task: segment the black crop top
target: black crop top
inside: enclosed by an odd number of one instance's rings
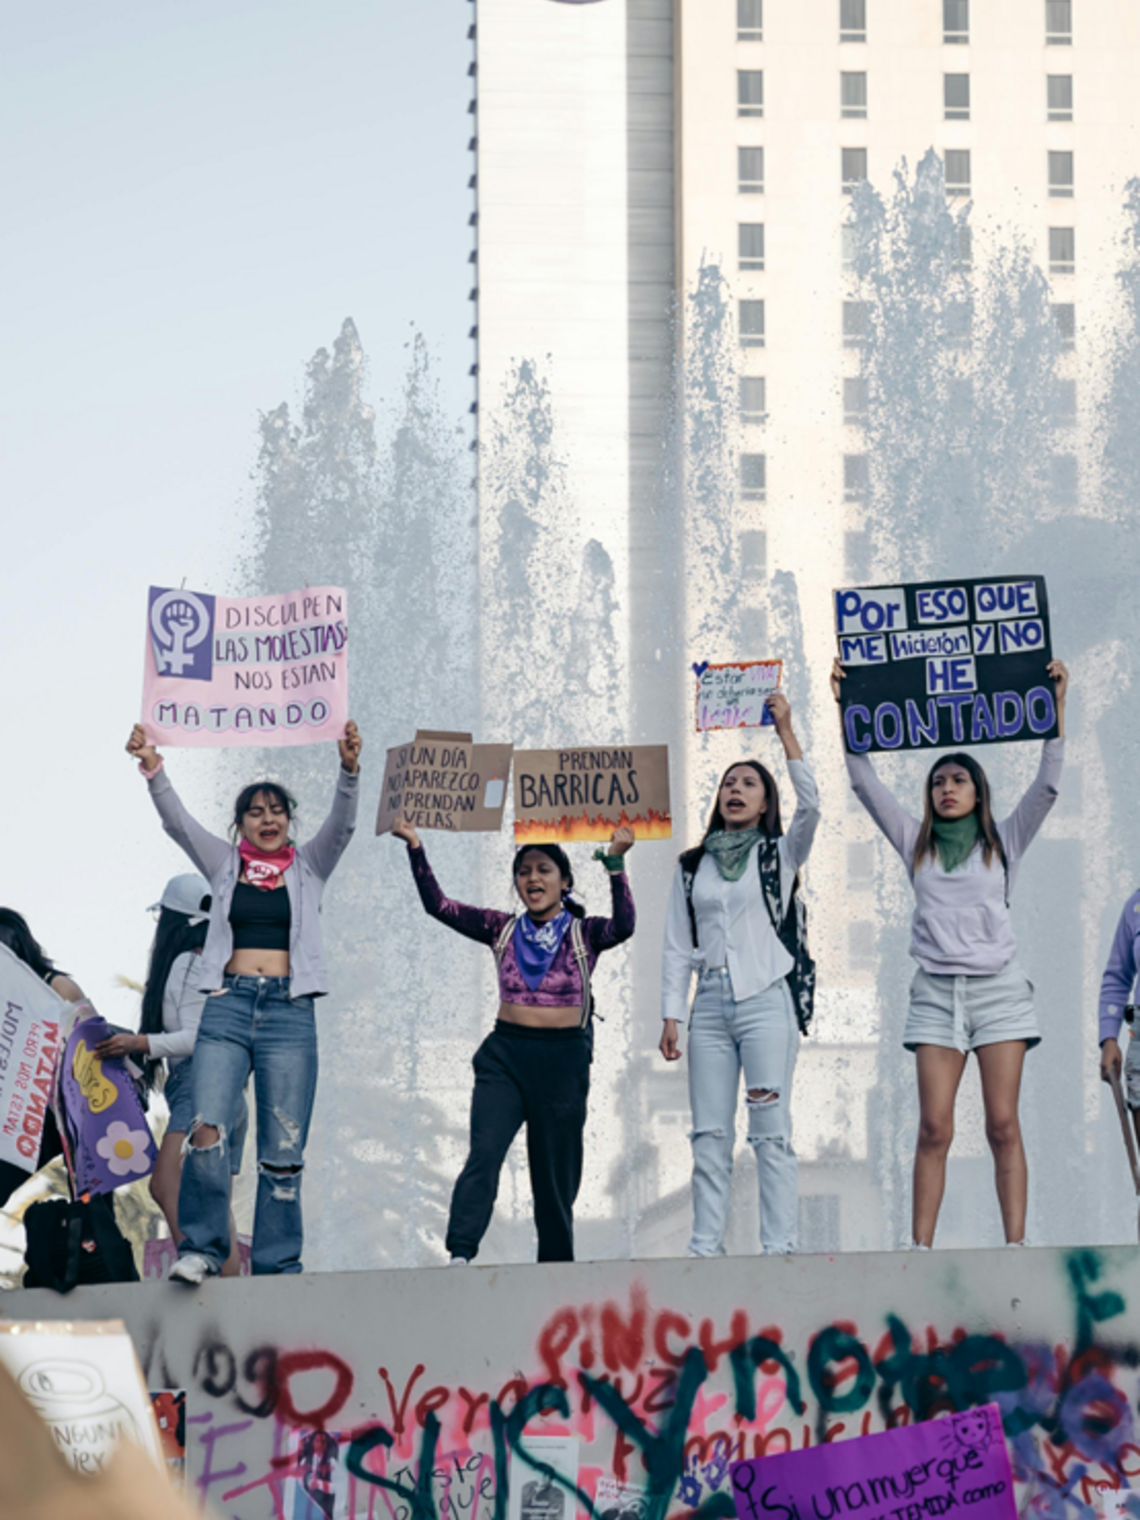
[[[229,917],[233,933],[233,949],[290,951],[291,911],[288,888],[282,887],[266,890],[239,881],[235,887]]]

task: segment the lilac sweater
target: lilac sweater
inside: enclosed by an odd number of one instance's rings
[[[1099,1006],[1099,1042],[1103,1043],[1107,1038],[1118,1039],[1125,1006],[1130,1002],[1140,960],[1140,890],[1130,896],[1125,905],[1118,924],[1102,979]]]
[[[1006,873],[996,856],[987,867],[982,849],[976,847],[963,865],[947,874],[937,856],[925,858],[916,871],[913,855],[921,822],[902,807],[876,774],[868,755],[845,755],[852,788],[882,832],[904,861],[916,895],[910,953],[929,974],[979,976],[997,974],[1017,954],[1008,905]],[[1021,858],[1056,801],[1064,753],[1064,739],[1045,741],[1037,774],[1012,815],[996,824],[1008,865],[1008,891],[1012,892]]]
[[[568,933],[562,942],[540,987],[534,993],[527,988],[516,962],[513,939],[509,940],[499,968],[500,1001],[524,1006],[545,1007],[581,1006],[582,1000],[581,980]],[[470,939],[494,947],[504,928],[516,915],[500,910],[482,909],[458,903],[444,896],[432,871],[423,848],[407,850],[413,874],[426,913]],[[586,917],[582,923],[584,942],[591,974],[601,953],[630,939],[635,929],[635,911],[628,878],[624,872],[610,875],[614,915],[610,918]]]

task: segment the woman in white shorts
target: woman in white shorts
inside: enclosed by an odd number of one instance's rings
[[[916,1247],[932,1245],[945,1184],[946,1159],[952,1141],[955,1098],[969,1051],[978,1054],[987,1136],[994,1159],[995,1179],[1007,1243],[1024,1243],[1027,1202],[1027,1168],[1017,1112],[1025,1052],[1041,1041],[1030,983],[1019,965],[1009,912],[1009,899],[1021,858],[1057,798],[1065,742],[1062,737],[1044,742],[1039,771],[1015,811],[1000,824],[993,819],[988,781],[981,766],[970,755],[954,754],[937,761],[927,776],[922,820],[908,813],[878,778],[867,755],[845,754],[853,790],[905,864],[916,896],[910,952],[920,967],[913,980],[903,1044],[916,1054],[920,1117],[914,1166],[912,1232]],[[1068,673],[1056,659],[1047,668],[1055,686],[1059,736],[1063,736]],[[831,681],[837,701],[844,670],[837,660]]]

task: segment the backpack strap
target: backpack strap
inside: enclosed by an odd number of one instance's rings
[[[569,929],[572,951],[580,976],[582,988],[582,1014],[580,1028],[588,1028],[594,1013],[588,953],[582,928],[582,921],[576,917],[572,917]]]

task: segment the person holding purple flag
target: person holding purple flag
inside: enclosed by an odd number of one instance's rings
[[[355,831],[362,738],[351,720],[339,742],[340,765],[331,811],[317,834],[301,845],[290,840],[296,804],[282,785],[265,779],[244,787],[235,801],[229,841],[207,831],[184,807],[142,725],[135,725],[126,748],[138,761],[164,828],[208,880],[211,892],[208,929],[196,981],[206,999],[194,1051],[191,1117],[179,1198],[179,1225],[184,1234],[171,1278],[195,1286],[219,1272],[230,1254],[230,1154],[241,1112],[241,1094],[251,1072],[256,1086],[258,1181],[252,1248],[254,1275],[302,1272],[301,1174],[316,1088],[318,1063],[314,1000],[327,992],[320,913],[324,888]]]
[[[94,1048],[99,1060],[130,1057],[141,1060],[145,1087],[153,1090],[165,1064],[165,1080],[161,1088],[170,1116],[150,1180],[150,1192],[166,1218],[175,1247],[183,1237],[178,1225],[178,1204],[185,1143],[193,1115],[192,1102],[193,1053],[206,995],[198,987],[201,954],[205,944],[211,899],[208,881],[194,872],[171,877],[151,911],[159,914],[142,1001],[140,1032],[111,1034]],[[243,1097],[241,1104],[242,1114],[229,1148],[231,1176],[240,1172],[248,1116]],[[231,1211],[230,1224],[231,1249],[220,1275],[235,1276],[240,1274],[239,1243]]]
[[[494,950],[498,971],[500,1001],[497,1022],[474,1056],[475,1085],[471,1107],[469,1156],[453,1191],[445,1245],[453,1265],[473,1261],[491,1220],[503,1161],[518,1131],[525,1124],[540,1262],[573,1260],[573,1208],[580,1183],[593,1039],[590,977],[599,955],[632,937],[636,915],[623,859],[635,841],[628,826],[614,830],[609,850],[596,852],[610,876],[612,917],[589,917],[571,894],[574,883],[570,860],[557,843],[538,843],[517,849],[511,873],[524,910],[519,914],[464,905],[443,896],[414,826],[401,820],[392,835],[405,841],[413,876],[426,913],[457,932]]]

